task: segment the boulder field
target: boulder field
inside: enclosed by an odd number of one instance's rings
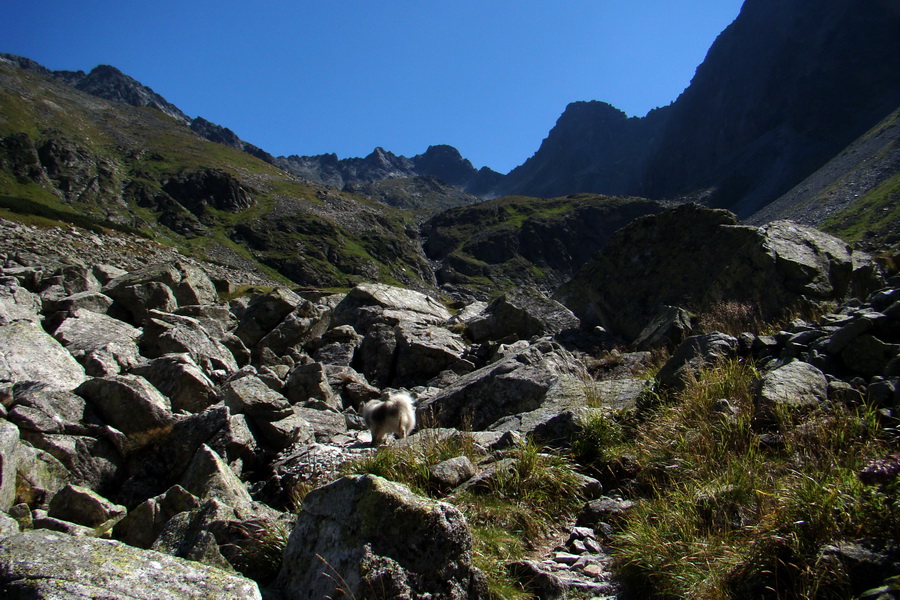
[[[553,299],[529,288],[452,311],[439,298],[378,283],[360,284],[344,294],[261,288],[226,302],[221,300],[211,271],[184,257],[125,270],[113,265],[7,251],[0,262],[0,592],[14,598],[281,598],[364,597],[376,584],[393,597],[487,598],[485,578],[472,562],[472,537],[463,515],[449,503],[418,496],[402,485],[370,475],[336,476],[339,464],[374,451],[360,414],[363,404],[400,388],[413,393],[421,433],[472,436],[489,458],[476,465],[460,459],[434,470],[447,492],[502,467],[503,449],[528,436],[545,445],[564,447],[579,427],[578,415],[598,403],[615,412],[640,411],[642,394],[653,385],[677,387],[691,369],[718,356],[753,356],[762,370],[756,418],[762,428],[779,403],[805,404],[868,396],[888,419],[897,419],[900,403],[900,287],[883,281],[874,263],[828,235],[784,221],[759,228],[740,226],[727,213],[689,206],[639,220],[627,228]],[[585,511],[558,560],[523,561],[508,568],[528,580],[547,580],[554,590],[610,591],[599,556],[606,506],[627,511],[626,500],[604,497],[601,483],[584,476]],[[826,299],[835,307],[814,322],[798,320],[774,335],[695,333],[698,315],[723,302],[751,304],[766,318]],[[647,349],[669,345],[673,353],[654,382],[616,373],[595,381],[585,365],[615,344],[620,362],[649,360]],[[249,570],[236,553],[250,531],[283,532],[285,546],[275,565]],[[311,489],[300,507],[291,499],[302,484]]]

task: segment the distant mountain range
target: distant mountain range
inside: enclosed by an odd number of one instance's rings
[[[896,0],[834,0],[824,3],[813,0],[747,0],[736,20],[718,36],[687,89],[676,101],[641,118],[631,117],[605,102],[572,102],[534,155],[505,176],[486,168],[478,170],[452,146],[436,145],[409,159],[378,147],[367,157],[339,159],[335,154],[277,157],[239,139],[231,130],[200,118],[191,119],[157,93],[110,66],[99,66],[90,72],[50,71],[27,59],[5,56],[23,67],[34,69],[97,96],[134,105],[154,107],[186,124],[203,137],[247,152],[298,176],[338,188],[400,178],[430,177],[484,199],[510,194],[551,197],[584,192],[640,196],[654,199],[693,198],[714,206],[727,208],[746,219],[783,195],[900,106],[900,12]]]

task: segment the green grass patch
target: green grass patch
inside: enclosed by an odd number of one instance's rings
[[[900,220],[900,174],[896,174],[891,177],[858,199],[845,209],[831,216],[821,224],[821,229],[850,242],[868,241],[877,245],[885,242],[888,236],[892,236],[890,241],[895,243],[897,234],[896,225]]]
[[[878,488],[862,485],[857,475],[862,468],[888,451],[875,412],[865,405],[824,405],[810,414],[788,409],[779,411],[777,430],[784,444],[764,447],[753,425],[755,381],[760,377],[753,364],[731,359],[701,370],[680,394],[661,398],[661,404],[624,433],[625,441],[614,447],[634,460],[637,472],[634,489],[643,491],[611,544],[619,577],[642,598],[819,598],[826,588],[846,591],[848,583],[841,566],[818,560],[823,545],[846,539],[895,539],[900,531],[900,509],[895,498]]]
[[[527,597],[506,572],[504,565],[508,562],[520,559],[556,529],[571,519],[577,507],[581,505],[580,484],[570,462],[562,456],[546,453],[539,446],[529,443],[506,452],[507,468],[499,469],[482,485],[457,495],[445,496],[430,483],[429,467],[442,461],[459,456],[468,456],[474,463],[484,456],[467,433],[460,433],[447,437],[434,430],[423,430],[422,441],[410,446],[387,446],[379,449],[374,455],[350,462],[340,469],[343,475],[371,473],[406,485],[415,492],[452,503],[464,513],[473,535],[475,564],[486,574],[492,599]]]

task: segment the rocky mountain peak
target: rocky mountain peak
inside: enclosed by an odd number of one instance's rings
[[[99,65],[78,82],[68,82],[80,90],[105,99],[121,102],[135,106],[144,106],[157,109],[186,124],[190,123],[191,119],[179,109],[148,87],[122,72],[118,69],[109,65]]]

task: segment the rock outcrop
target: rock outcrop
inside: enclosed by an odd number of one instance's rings
[[[772,223],[759,228],[739,225],[734,215],[728,212],[687,204],[660,214],[641,218],[619,231],[605,248],[570,281],[559,289],[554,296],[588,324],[600,325],[629,342],[634,341],[659,313],[673,306],[697,312],[709,311],[717,304],[733,302],[750,306],[762,321],[771,320],[792,307],[799,308],[813,302],[842,299],[871,292],[880,285],[878,272],[866,256],[856,253],[844,242],[811,228],[785,221]]]
[[[353,597],[415,597],[424,596],[444,600],[478,599],[488,597],[484,577],[472,564],[472,540],[462,514],[454,506],[416,496],[404,486],[370,475],[353,478],[344,478],[308,494],[288,544],[277,586],[291,597],[311,600],[342,594]]]

